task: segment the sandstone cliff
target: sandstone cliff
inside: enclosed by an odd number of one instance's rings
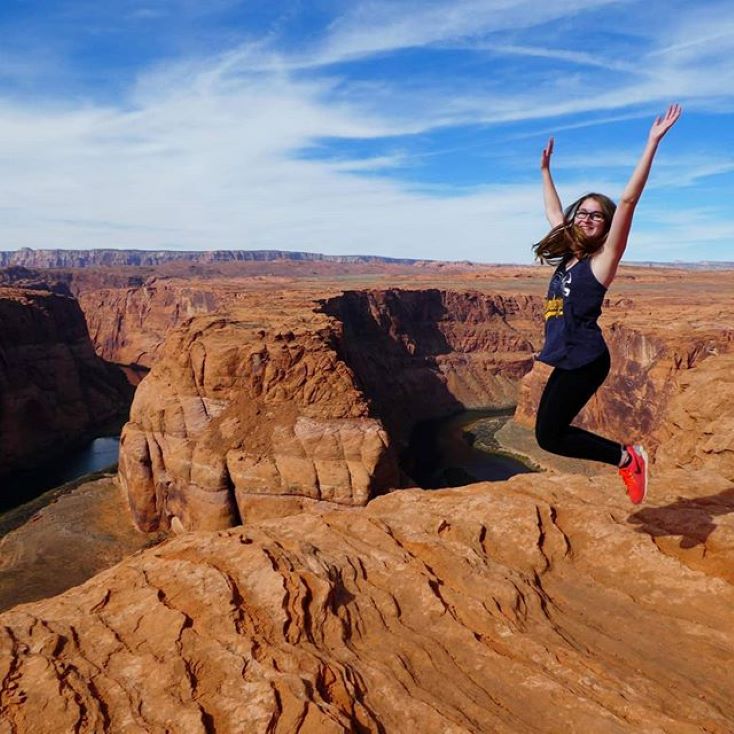
[[[321,500],[360,505],[377,494],[401,485],[396,456],[417,421],[454,412],[467,405],[513,404],[517,379],[529,368],[533,347],[526,334],[531,328],[536,301],[437,290],[417,291],[392,290],[347,293],[310,306],[322,312],[303,316],[290,308],[259,307],[251,300],[247,308],[230,306],[223,314],[194,318],[168,338],[159,360],[139,387],[121,443],[120,480],[129,494],[135,521],[141,529],[181,527],[188,529],[227,527],[266,510],[285,514],[301,507],[304,501]]]
[[[62,295],[73,295],[65,278],[49,277],[49,274],[38,270],[32,270],[22,266],[7,267],[9,268],[0,269],[0,287],[11,287],[23,289],[38,290],[53,292]]]
[[[395,282],[415,287],[416,278],[425,279],[432,284],[440,275],[440,280],[459,277],[458,286],[461,291],[468,286],[463,280],[466,273],[479,277],[473,266],[458,264],[384,260],[379,258],[358,258],[230,260],[164,260],[159,263],[135,265],[116,264],[114,258],[106,265],[94,265],[94,252],[77,253],[91,258],[87,267],[30,268],[18,265],[0,270],[0,283],[21,287],[64,288],[79,300],[98,354],[108,361],[150,368],[168,332],[191,316],[208,313],[241,303],[247,304],[249,296],[255,296],[255,303],[271,298],[279,298],[278,289],[292,289],[302,293],[301,305],[342,292],[345,286],[339,281],[373,283],[377,277],[380,281]],[[516,286],[510,269],[500,267],[484,269],[502,276],[501,280],[509,280]],[[58,265],[65,261],[51,258],[46,265]],[[58,256],[69,257],[75,253],[62,251]],[[68,265],[80,264],[72,257]],[[207,253],[178,253],[185,256]]]
[[[42,290],[0,288],[0,476],[15,470],[31,468],[62,453],[72,445],[112,419],[121,417],[129,404],[132,391],[122,375],[95,355],[79,305],[73,298]]]
[[[121,438],[120,479],[129,496],[136,523],[144,530],[158,527],[211,528],[231,526],[250,514],[250,497],[288,500],[286,507],[299,507],[304,499],[364,504],[370,496],[397,483],[396,464],[381,423],[369,415],[367,402],[354,385],[353,374],[334,352],[334,330],[326,317],[316,317],[307,325],[274,326],[266,308],[259,314],[250,309],[246,313],[194,318],[187,327],[172,333],[157,364],[137,389],[130,418]]]
[[[698,367],[681,373],[676,386],[676,392],[670,402],[664,419],[658,429],[656,439],[661,444],[655,459],[662,465],[682,467],[687,466],[721,475],[734,481],[734,375],[734,353],[710,357]]]
[[[141,284],[130,287],[91,287],[87,284],[81,284],[78,298],[85,314],[90,334],[99,355],[106,360],[121,364],[150,368],[158,356],[168,332],[195,315],[211,313],[221,307],[229,300],[226,293],[213,288],[200,285],[172,282],[151,277]]]
[[[476,291],[424,290],[392,290],[350,291],[323,302],[322,310],[343,324],[339,346],[341,355],[355,372],[361,388],[370,399],[376,413],[385,423],[394,439],[404,444],[416,422],[469,408],[513,406],[516,402],[518,381],[532,366],[533,339],[541,307],[540,299],[520,295],[511,297],[484,294]]]

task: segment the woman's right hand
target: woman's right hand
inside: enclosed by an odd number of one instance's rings
[[[541,156],[541,163],[540,165],[541,171],[550,169],[550,160],[552,155],[554,143],[554,138],[550,137],[547,144],[543,150]]]
[[[550,137],[542,153],[540,165],[543,188],[543,195],[546,217],[552,228],[558,226],[564,222],[564,215],[563,208],[550,172],[550,160],[553,152],[554,142],[553,137]]]

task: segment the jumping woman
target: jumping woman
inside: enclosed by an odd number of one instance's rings
[[[541,164],[545,212],[552,229],[533,249],[538,259],[557,266],[550,282],[545,309],[545,343],[538,359],[554,367],[542,395],[537,412],[536,437],[541,448],[559,455],[601,462],[618,467],[631,501],[636,505],[644,501],[647,491],[648,456],[642,445],[621,444],[571,425],[573,420],[607,377],[610,367],[610,355],[597,322],[605,295],[615,277],[619,263],[625,251],[635,209],[644,188],[660,141],[681,115],[681,106],[674,104],[652,124],[645,148],[616,206],[612,200],[602,194],[590,193],[578,199],[564,211],[550,172],[553,141],[551,137],[542,153]]]

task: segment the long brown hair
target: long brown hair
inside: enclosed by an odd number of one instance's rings
[[[602,247],[606,239],[616,207],[615,203],[608,197],[602,194],[592,192],[582,196],[565,209],[563,222],[555,227],[539,242],[532,247],[537,259],[544,263],[557,265],[570,256],[574,256],[580,260],[590,257]],[[594,199],[600,205],[605,216],[605,226],[601,235],[594,238],[586,237],[574,223],[575,215],[581,203],[589,198]]]

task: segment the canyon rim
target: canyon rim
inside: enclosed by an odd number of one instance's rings
[[[430,493],[415,486],[399,457],[415,423],[466,408],[517,405],[514,421],[502,431],[507,447],[523,452],[544,374],[532,355],[540,347],[542,295],[548,272],[540,268],[295,258],[136,262],[60,261],[27,253],[0,272],[2,415],[12,421],[33,398],[34,415],[80,416],[67,423],[33,419],[37,441],[90,433],[89,415],[106,418],[131,400],[119,375],[138,385],[122,437],[117,491],[130,503],[124,522],[169,536],[56,597],[20,605],[0,615],[0,732],[50,731],[475,732],[730,732],[734,723],[734,686],[728,671],[734,648],[734,391],[732,387],[732,272],[626,266],[609,294],[603,324],[612,352],[614,371],[582,417],[583,424],[649,443],[654,459],[650,501],[631,509],[614,473],[558,465],[540,452],[532,457],[548,471]],[[22,442],[0,432],[0,469],[23,466]]]

